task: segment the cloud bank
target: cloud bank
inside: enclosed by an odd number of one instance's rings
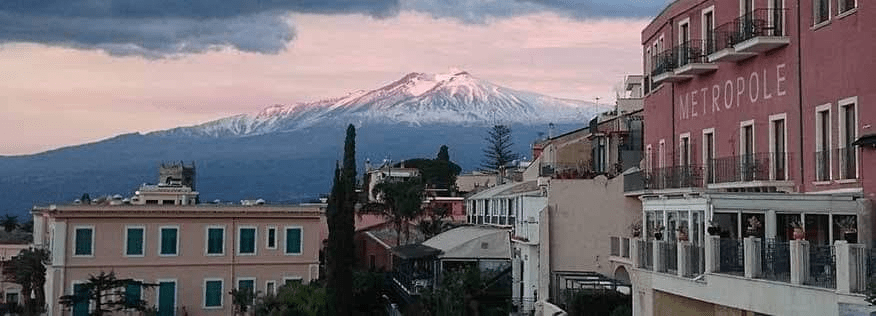
[[[290,13],[303,13],[328,15],[347,14],[358,14],[380,19],[396,16],[400,11],[420,12],[436,18],[451,18],[467,23],[484,23],[494,20],[541,12],[550,12],[576,19],[611,17],[644,17],[656,14],[665,3],[663,0],[186,0],[3,0],[0,6],[0,43],[33,43],[81,49],[99,49],[115,56],[139,56],[157,58],[231,48],[245,52],[275,54],[285,49],[296,38],[296,31],[289,18]]]

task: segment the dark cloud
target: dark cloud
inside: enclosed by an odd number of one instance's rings
[[[502,18],[547,11],[577,19],[608,17],[617,17],[638,18],[656,16],[668,2],[664,0],[439,0],[405,0],[401,9],[423,12],[438,17],[454,18],[469,23],[482,23],[491,18]]]
[[[27,42],[84,49],[101,49],[112,55],[132,55],[156,58],[189,53],[196,53],[229,47],[245,52],[276,53],[282,51],[295,37],[294,27],[288,23],[288,14],[292,12],[322,14],[362,14],[379,18],[392,17],[402,10],[422,12],[437,17],[453,18],[468,23],[482,23],[491,18],[502,18],[547,11],[578,19],[593,17],[642,17],[656,15],[665,4],[666,0],[0,0],[0,43]]]
[[[378,17],[394,16],[400,6],[397,0],[156,0],[0,0],[0,43],[27,42],[86,49],[101,49],[113,55],[136,55],[152,58],[188,53],[196,53],[228,47],[247,52],[276,53],[284,49],[295,36],[294,28],[289,24],[287,16],[291,12],[325,14],[362,14]]]

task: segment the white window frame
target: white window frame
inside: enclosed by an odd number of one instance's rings
[[[691,141],[690,132],[686,132],[679,135],[679,152],[680,150],[678,161],[679,166],[691,165],[693,162],[691,158],[692,156],[691,150],[693,146]],[[687,139],[688,148],[685,150],[683,150],[684,143],[683,139]],[[686,152],[687,157],[682,157],[681,152]]]
[[[224,309],[224,298],[225,294],[224,279],[222,278],[204,278],[202,286],[202,306],[201,304],[202,309],[210,310],[219,309]],[[206,286],[209,281],[220,281],[220,297],[218,306],[206,306],[207,294],[207,288]]]
[[[833,169],[833,157],[832,153],[833,143],[833,125],[832,104],[830,103],[820,105],[815,107],[815,126],[816,124],[815,132],[815,152],[823,151],[827,151],[828,158],[826,164],[828,171],[828,178],[823,180],[818,180],[817,173],[817,167],[816,170],[816,177],[815,175],[816,182],[822,182],[834,180]],[[830,148],[820,148],[822,142],[822,126],[821,113],[823,112],[827,112],[828,123],[827,124],[829,130],[827,134],[828,138],[827,143]]]
[[[142,283],[141,284],[140,290],[140,295],[138,298],[139,300],[143,300],[144,294],[143,292],[145,288],[142,284],[147,282],[143,279],[133,279],[133,281]],[[124,290],[123,294],[127,296],[127,288],[123,286]],[[134,309],[132,308],[126,308],[123,310],[128,311],[134,311]],[[144,240],[145,238],[145,229],[144,231]],[[145,247],[144,249],[144,254],[145,252]]]
[[[266,249],[276,250],[278,246],[278,231],[277,226],[273,225],[271,225],[266,227],[265,234],[265,245]],[[274,231],[274,237],[273,239],[274,245],[272,248],[270,245],[270,236],[269,232],[272,228]]]
[[[707,128],[702,130],[701,156],[701,160],[703,164],[704,168],[714,168],[713,164],[709,161],[707,161],[707,157],[711,156],[714,159],[716,159],[716,139],[715,128],[713,127],[711,128]],[[712,141],[711,155],[707,155],[706,135],[711,135]],[[712,175],[715,176],[715,170],[711,170]],[[706,183],[710,183],[708,181],[713,179],[705,179]],[[702,176],[706,177],[709,173],[706,173]]]
[[[780,16],[782,16],[781,27],[782,32],[781,36],[787,36],[789,33],[786,27],[787,15],[788,14],[784,13]],[[766,0],[767,2],[767,8],[772,9],[774,9],[773,2],[775,0]],[[785,1],[786,0],[781,0],[782,2],[782,9],[786,9],[787,7]],[[773,14],[768,14],[768,20],[770,22],[774,22],[772,21],[773,17]]]
[[[179,225],[164,225],[159,227],[158,231],[158,235],[157,252],[159,257],[174,257],[179,256],[180,250],[179,244],[180,246],[180,230]],[[176,245],[175,249],[177,251],[173,254],[161,254],[162,250],[163,232],[164,229],[170,229],[168,228],[176,229],[177,232],[176,237]]]
[[[776,164],[773,160],[774,154],[772,154],[775,147],[775,121],[783,121],[784,134],[783,145],[785,151],[783,156],[785,169],[784,179],[789,179],[789,171],[788,146],[788,122],[786,113],[780,113],[780,114],[769,115],[769,142],[770,162],[770,175],[771,179],[776,179]]]
[[[283,250],[284,254],[288,256],[299,256],[303,254],[304,250],[304,230],[302,226],[298,225],[288,225],[290,226],[285,226],[283,232],[284,232],[283,241],[284,239]],[[287,246],[288,241],[287,236],[288,236],[287,229],[299,229],[301,233],[299,241],[299,253],[293,253],[287,252],[288,247]]]
[[[282,286],[284,286],[286,285],[288,281],[300,281],[303,285],[303,277],[299,276],[285,276],[282,278],[283,282]]]
[[[658,152],[658,168],[662,168],[666,167],[665,154],[666,156],[665,149],[665,141],[664,139],[660,139],[659,143]]]
[[[179,295],[179,283],[177,279],[173,278],[166,278],[162,279],[156,279],[156,286],[154,308],[158,309],[160,302],[159,297],[160,299],[160,292],[161,290],[160,283],[165,282],[172,282],[174,285],[174,300],[173,309],[176,310],[178,309]]]
[[[824,0],[828,6],[828,10],[827,19],[821,22],[817,21],[818,12],[820,7],[819,2],[823,0],[813,0],[812,10],[813,8],[812,16],[813,20],[812,27],[817,28],[830,23],[832,19],[833,11],[831,7],[831,0]]]
[[[82,280],[72,280],[70,284],[70,295],[75,295],[75,285],[87,284],[89,282]],[[93,312],[96,306],[93,303],[89,298],[88,303],[88,308],[89,312]],[[73,307],[69,308],[72,316]],[[23,296],[21,299],[23,300]]]
[[[855,108],[855,113],[854,122],[855,126],[854,130],[856,138],[861,136],[861,132],[859,129],[859,113],[861,108],[858,102],[858,96],[853,96],[838,101],[838,115],[837,115],[839,126],[838,140],[845,140],[846,136],[846,129],[845,116],[846,112],[845,107],[851,104],[853,104]],[[854,179],[845,179],[853,182],[861,178],[860,161],[859,152],[855,149],[855,159],[856,173]],[[838,141],[838,148],[846,148],[844,141]]]
[[[646,145],[646,170],[650,171],[651,170],[653,169],[653,159],[654,161],[653,152],[653,148],[651,144]]]
[[[840,17],[850,14],[857,10],[858,6],[859,6],[858,1],[859,0],[850,0],[854,2],[854,6],[850,9],[845,11],[842,11],[842,2],[845,0],[838,0],[836,1],[837,9],[837,15]]]
[[[708,38],[708,30],[714,30],[716,21],[715,16],[715,7],[716,6],[712,5],[702,10],[701,11],[700,23],[701,25],[701,39],[704,41]],[[712,13],[712,25],[708,26],[708,28],[705,24],[706,18],[707,13]],[[705,53],[709,44],[704,42],[703,47],[704,54]]]
[[[226,251],[225,252],[227,235],[226,225],[221,225],[215,224],[213,225],[207,225],[204,231],[205,235],[205,239],[204,252],[205,256],[224,256]],[[209,253],[209,235],[210,229],[222,229],[222,245],[221,252],[213,254]]]
[[[757,141],[755,122],[752,118],[752,120],[748,120],[740,122],[739,129],[739,152],[738,150],[740,156],[745,154],[744,148],[745,150],[744,135],[744,128],[750,126],[752,133],[752,142],[751,146],[752,150],[750,154],[754,154],[758,152],[756,147]]]
[[[688,40],[692,40],[691,33],[691,28],[690,17],[687,17],[677,23],[678,37],[678,46],[680,46],[685,43],[683,43],[684,35],[682,31],[682,27],[683,25],[687,25],[688,34]]]
[[[237,230],[237,245],[236,254],[240,256],[253,256],[258,254],[258,227],[253,225],[240,225]],[[241,250],[242,249],[241,244],[242,240],[241,235],[242,237],[241,231],[244,229],[251,229],[254,231],[253,246],[253,253],[242,253]]]
[[[73,237],[74,241],[72,249],[73,257],[78,258],[94,258],[96,250],[95,245],[96,236],[95,235],[95,229],[94,225],[76,225],[73,229]],[[78,242],[78,235],[76,231],[80,229],[87,229],[91,230],[91,237],[90,254],[84,255],[80,254],[76,254],[76,250]]]
[[[126,257],[144,257],[146,252],[146,242],[147,236],[146,225],[125,225],[124,230],[123,256]],[[141,240],[141,246],[142,252],[138,255],[128,255],[128,243],[129,229],[142,229],[143,233]]]
[[[275,280],[267,280],[265,283],[265,290],[264,294],[267,295],[276,295],[278,291],[276,290],[278,289]],[[273,292],[269,291],[269,285],[273,285]]]

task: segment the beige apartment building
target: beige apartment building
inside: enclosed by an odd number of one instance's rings
[[[90,275],[114,271],[119,278],[131,278],[159,286],[138,291],[142,299],[159,310],[160,315],[231,315],[233,308],[228,292],[232,289],[250,288],[260,293],[274,293],[279,286],[289,282],[309,282],[319,278],[319,250],[321,246],[321,228],[324,224],[322,205],[289,206],[191,205],[54,205],[33,208],[35,247],[49,247],[52,254],[47,273],[46,295],[48,303],[48,315],[84,315],[90,307],[83,304],[65,312],[57,303],[60,296],[73,293]]]

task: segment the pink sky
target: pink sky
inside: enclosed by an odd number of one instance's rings
[[[233,114],[255,112],[266,106],[338,96],[357,89],[373,89],[397,79],[409,72],[446,72],[452,69],[465,69],[475,76],[507,87],[566,98],[591,100],[599,96],[604,104],[614,99],[614,88],[626,74],[641,73],[640,30],[648,23],[647,19],[606,19],[572,20],[548,12],[490,21],[483,24],[467,24],[410,12],[403,12],[396,16],[380,20],[361,15],[291,15],[288,20],[295,25],[297,36],[285,50],[276,55],[238,52],[230,49],[166,59],[151,60],[140,57],[112,57],[101,51],[72,49],[33,44],[6,44],[0,47],[0,67],[4,74],[0,80],[3,114],[0,118],[0,155],[26,154],[103,139],[122,133],[145,132],[195,124]]]

